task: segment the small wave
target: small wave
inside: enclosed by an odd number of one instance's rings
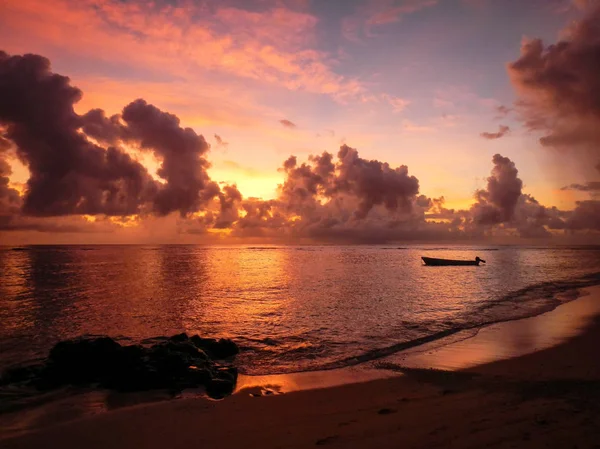
[[[557,306],[561,301],[555,298],[559,294],[568,291],[593,286],[600,284],[600,272],[597,272],[584,275],[578,278],[569,280],[538,283],[515,291],[508,294],[498,300],[482,305],[478,310],[482,311],[505,303],[516,302],[520,300],[535,299],[555,300]]]
[[[474,252],[482,252],[499,251],[501,248],[490,248],[468,247],[437,247],[433,248],[429,247],[416,247],[412,249],[423,251],[448,251],[459,252],[463,251]]]
[[[315,369],[322,370],[329,370],[352,366],[389,356],[402,351],[453,335],[465,329],[466,328],[458,327],[457,328],[449,329],[425,336],[417,338],[412,340],[399,343],[386,347],[372,350],[359,355],[346,358],[326,364],[320,366]]]
[[[388,346],[371,350],[358,355],[341,359],[315,367],[314,370],[330,370],[357,365],[382,358],[428,343],[446,338],[461,332],[478,329],[492,324],[519,319],[540,314],[554,309],[561,303],[556,296],[567,291],[593,286],[600,284],[600,272],[585,275],[568,281],[548,282],[533,285],[516,291],[507,295],[500,299],[482,306],[480,312],[487,308],[503,303],[509,303],[530,298],[549,300],[548,307],[538,310],[534,313],[530,313],[523,316],[513,316],[502,319],[481,320],[481,322],[460,324],[456,322],[447,322],[443,324],[454,326],[438,332]]]

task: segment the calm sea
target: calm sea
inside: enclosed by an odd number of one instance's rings
[[[358,360],[374,359],[422,342],[423,337],[435,338],[489,323],[538,314],[555,307],[576,287],[600,284],[600,247],[556,248],[433,246],[385,247],[381,246],[239,247],[168,246],[40,246],[0,249],[0,368],[44,355],[56,341],[84,334],[105,334],[128,341],[181,332],[232,338],[244,349],[237,361],[246,374],[267,374],[346,366]],[[421,255],[471,259],[479,255],[488,265],[477,267],[423,267]]]

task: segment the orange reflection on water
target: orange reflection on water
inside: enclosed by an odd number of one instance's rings
[[[240,251],[234,248],[211,253],[210,269],[202,281],[202,286],[207,286],[215,295],[208,301],[200,295],[192,295],[186,308],[183,312],[186,330],[192,333],[197,332],[200,317],[203,324],[210,323],[213,332],[225,336],[236,336],[235,329],[239,327],[239,323],[255,319],[258,323],[271,324],[282,316],[278,312],[288,299],[289,283],[287,267],[287,251],[266,248],[255,251]],[[260,326],[257,326],[255,338],[260,337]]]
[[[399,376],[401,374],[376,369],[354,368],[344,368],[335,370],[259,376],[251,376],[239,375],[235,392],[244,394],[247,393],[253,395],[263,395],[287,393],[297,391],[326,388],[353,383],[365,382],[372,380]]]

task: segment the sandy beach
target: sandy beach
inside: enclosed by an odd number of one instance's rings
[[[181,448],[200,447],[223,448],[244,447],[283,448],[324,446],[341,448],[524,447],[589,448],[600,445],[600,359],[597,354],[597,343],[600,339],[600,287],[585,289],[584,296],[543,315],[519,321],[500,323],[483,329],[475,336],[450,345],[422,350],[390,361],[384,378],[369,380],[371,373],[348,377],[349,384],[336,385],[337,374],[313,374],[265,379],[245,380],[236,394],[220,402],[191,398],[121,408],[111,412],[65,422],[0,440],[2,449],[45,447],[76,448]]]

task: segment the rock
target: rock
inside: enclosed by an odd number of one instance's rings
[[[196,388],[196,387],[208,384],[212,380],[212,375],[211,370],[205,367],[190,366],[187,372],[184,380],[181,384],[182,389],[185,388]]]
[[[188,337],[186,333],[182,333],[180,334],[176,334],[169,338],[170,341],[179,342],[187,341],[188,339]]]
[[[221,367],[219,368],[218,368],[215,374],[215,378],[226,380],[231,382],[235,384],[237,380],[238,373],[237,368],[233,367]]]
[[[220,399],[226,396],[231,394],[234,389],[235,385],[232,381],[217,378],[213,378],[207,385],[206,388],[207,394],[211,397],[216,399]]]
[[[4,372],[0,378],[0,385],[6,385],[10,384],[19,383],[30,382],[36,379],[44,369],[44,364],[35,364],[33,365],[18,366],[9,368]]]
[[[203,338],[196,335],[190,337],[190,341],[198,348],[203,350],[213,358],[219,360],[234,356],[239,353],[239,349],[233,341],[228,339],[221,339]]]
[[[98,382],[115,370],[115,364],[117,360],[121,345],[109,337],[95,337],[89,338],[83,337],[76,339],[59,342],[50,351],[46,375],[63,378],[64,383],[83,384]]]
[[[149,347],[145,345],[135,345],[123,346],[109,337],[83,337],[58,343],[52,348],[45,364],[21,367],[6,371],[0,379],[0,384],[8,384],[28,382],[41,390],[53,389],[65,385],[94,385],[119,391],[139,391],[155,389],[166,389],[173,392],[205,385],[213,397],[222,397],[233,392],[237,378],[237,369],[231,366],[218,364],[211,359],[207,352],[214,357],[225,358],[237,353],[237,346],[230,340],[203,339],[197,336],[190,338],[185,334],[179,334],[168,338],[158,338],[150,340],[156,343]]]

